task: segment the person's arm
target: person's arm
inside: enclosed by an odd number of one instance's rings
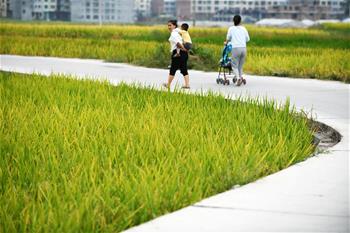
[[[225,42],[224,43],[225,45],[232,40],[231,28],[229,28],[226,38]]]
[[[188,52],[188,50],[184,47],[182,43],[178,42],[177,43],[177,47],[186,52]]]
[[[245,28],[246,36],[246,42],[249,42],[250,41],[250,37],[248,32]]]
[[[188,50],[183,46],[182,42],[182,38],[179,34],[178,32],[174,32],[177,34],[172,34],[173,36],[173,40],[176,44],[177,47],[186,52],[188,52]]]

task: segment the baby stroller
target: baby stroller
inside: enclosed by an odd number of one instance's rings
[[[229,78],[232,78],[232,82],[235,83],[237,82],[237,79],[233,73],[232,64],[232,60],[230,56],[231,50],[232,52],[232,47],[231,43],[227,43],[224,48],[222,52],[222,56],[219,63],[219,72],[218,77],[216,80],[217,84],[230,85],[230,81]]]

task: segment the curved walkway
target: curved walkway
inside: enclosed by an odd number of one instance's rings
[[[264,97],[284,103],[288,97],[298,110],[312,111],[315,118],[339,131],[343,137],[341,142],[324,153],[316,156],[276,173],[244,186],[236,188],[201,201],[193,205],[158,218],[136,227],[129,229],[129,231],[266,231],[289,232],[293,231],[322,232],[349,232],[349,96],[350,85],[338,82],[313,80],[255,76],[247,75],[248,85],[240,87],[216,85],[215,80],[217,74],[197,71],[190,71],[191,91],[206,91],[210,90],[228,95],[232,98],[239,96]],[[0,69],[6,71],[47,74],[56,73],[67,74],[87,78],[108,79],[111,83],[116,84],[122,81],[128,83],[136,82],[146,85],[160,87],[161,83],[166,82],[168,70],[144,68],[123,64],[108,63],[98,60],[91,60],[0,55]],[[184,80],[178,75],[175,80],[181,85]]]

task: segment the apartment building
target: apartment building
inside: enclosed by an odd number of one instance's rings
[[[192,19],[193,17],[193,15],[192,7],[195,1],[193,0],[176,0],[176,14],[177,18],[181,20],[185,20]],[[195,8],[195,7],[193,8],[194,10]]]
[[[1,18],[5,18],[7,17],[8,1],[9,0],[0,0],[0,16]]]
[[[7,13],[6,17],[21,20],[45,20],[49,21],[54,20],[59,20],[66,21],[70,20],[70,0],[7,0]]]
[[[6,17],[21,20],[32,20],[32,16],[33,2],[32,0],[7,0],[7,6]]]
[[[176,14],[176,0],[164,0],[164,9],[163,13],[170,16],[175,16]]]
[[[154,16],[158,16],[162,14],[163,14],[164,10],[164,0],[152,0],[151,3],[151,14],[149,15]]]
[[[45,20],[50,21],[54,20],[69,21],[70,19],[70,0],[32,0],[32,18],[35,20]]]
[[[135,7],[135,11],[137,15],[137,16],[142,17],[150,17],[152,12],[152,0],[134,0]],[[129,1],[133,1],[133,0],[129,0]]]
[[[197,19],[209,19],[213,17],[218,11],[223,10],[237,9],[241,12],[258,11],[263,11],[268,9],[274,6],[286,5],[288,0],[186,0],[177,0],[176,5],[177,3],[177,16],[181,18],[188,19],[195,17]]]
[[[267,11],[267,17],[276,18],[287,18],[300,20],[307,19],[313,20],[326,19],[342,19],[345,15],[345,8],[346,0],[311,0],[313,1],[307,0],[289,0],[288,5],[282,6],[273,7]]]
[[[71,21],[75,22],[108,23],[133,23],[135,20],[134,1],[126,0],[71,0]]]
[[[161,15],[176,16],[176,0],[135,0],[135,8],[136,16],[137,14],[139,20],[145,18],[152,17],[156,17]],[[189,1],[191,0],[187,0],[185,1]]]

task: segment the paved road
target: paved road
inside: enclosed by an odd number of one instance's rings
[[[327,152],[311,158],[284,170],[249,184],[214,196],[188,207],[133,228],[128,231],[286,231],[339,232],[349,232],[349,96],[349,85],[340,82],[253,76],[247,74],[248,85],[243,87],[223,86],[215,84],[216,73],[209,73],[197,71],[190,71],[191,85],[191,92],[200,91],[213,91],[222,93],[233,98],[240,96],[265,97],[284,103],[288,97],[298,110],[311,111],[316,119],[335,128],[343,135],[342,141]],[[143,85],[160,87],[161,83],[165,82],[168,71],[160,69],[152,69],[132,66],[124,64],[107,63],[99,60],[88,60],[0,55],[1,70],[31,73],[49,74],[53,73],[68,74],[83,78],[107,79],[114,84],[121,82],[132,83],[136,82]],[[184,80],[178,75],[174,81],[180,86]]]

